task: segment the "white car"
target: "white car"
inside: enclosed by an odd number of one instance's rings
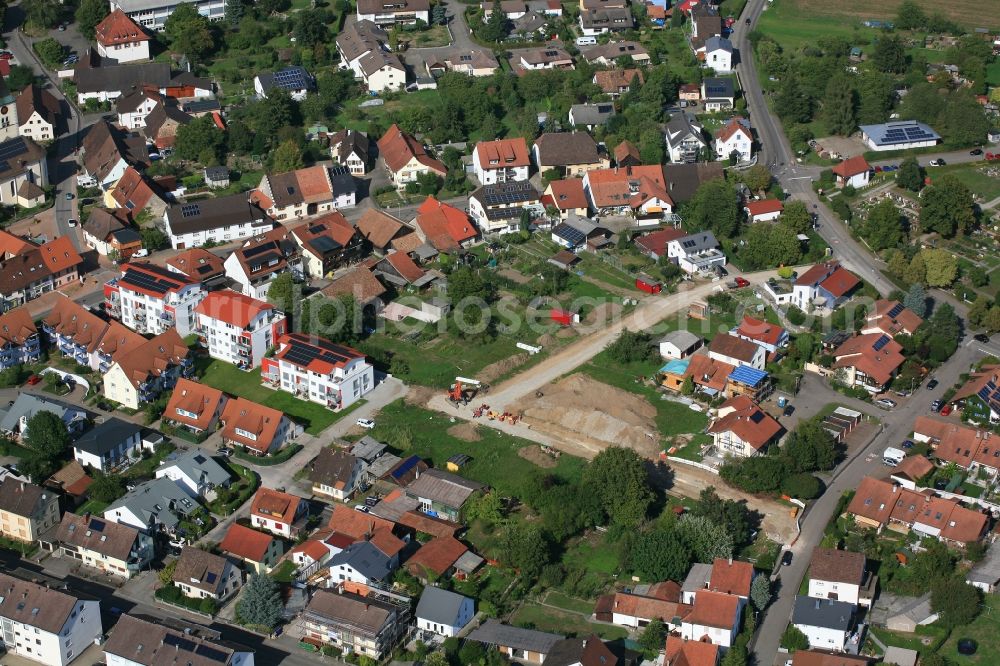
[[[882,398],[875,401],[874,404],[879,407],[885,409],[892,409],[896,407],[897,403],[890,399]]]
[[[375,428],[376,424],[373,420],[364,418],[359,418],[356,422],[358,426],[370,430]]]

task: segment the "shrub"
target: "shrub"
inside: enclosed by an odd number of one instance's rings
[[[790,306],[786,314],[789,322],[796,326],[800,326],[804,324],[806,320],[806,314],[799,308],[792,306]]]
[[[819,479],[812,475],[807,473],[800,473],[789,476],[782,481],[781,488],[782,492],[787,495],[798,499],[807,500],[818,497],[822,490],[822,485]]]

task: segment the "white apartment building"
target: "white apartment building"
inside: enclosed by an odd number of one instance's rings
[[[225,16],[226,0],[110,0],[110,6],[111,10],[119,9],[135,22],[146,28],[159,31],[163,29],[167,19],[176,7],[183,2],[194,4],[200,14],[213,21],[222,20]]]
[[[255,660],[254,651],[235,643],[222,642],[220,632],[201,625],[180,626],[172,622],[170,626],[122,614],[104,646],[105,662],[110,666],[148,666],[162,659],[178,664],[197,664],[201,666],[254,666]]]
[[[483,185],[513,181],[526,181],[529,177],[530,158],[525,140],[521,137],[506,139],[478,142],[473,152],[473,162],[476,177]]]
[[[249,201],[247,194],[243,193],[182,204],[176,204],[168,208],[164,215],[166,232],[174,249],[184,249],[204,246],[207,242],[224,243],[258,236],[272,229],[275,224],[263,209]]]
[[[0,624],[2,645],[8,653],[52,666],[64,666],[70,663],[103,634],[98,601],[84,601],[65,592],[49,588],[0,573]]]
[[[105,286],[105,298],[108,311],[125,325],[142,334],[158,335],[176,326],[178,333],[183,337],[195,332],[197,324],[194,309],[206,295],[199,282],[190,280],[179,274],[162,267],[148,263],[132,263],[124,265],[121,277],[109,281]]]
[[[284,336],[277,341],[278,351],[272,356],[263,359],[261,374],[263,380],[271,386],[334,409],[347,408],[374,388],[373,367],[368,363],[364,354],[354,349],[319,338],[297,333]]]
[[[198,333],[213,358],[229,362],[243,369],[248,370],[258,367],[266,352],[287,330],[287,320],[285,315],[266,302],[233,291],[226,290],[208,293],[196,308]]]

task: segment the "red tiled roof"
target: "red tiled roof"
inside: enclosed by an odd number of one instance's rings
[[[163,413],[164,418],[204,431],[208,428],[213,417],[217,412],[220,403],[223,399],[223,393],[219,390],[186,378],[179,378],[174,388],[169,401]],[[197,415],[193,418],[179,412],[178,409]]]
[[[303,500],[299,497],[268,488],[260,488],[254,496],[251,508],[251,515],[265,516],[289,525],[294,522],[299,504]]]
[[[748,212],[751,217],[783,211],[783,205],[781,201],[777,199],[764,199],[760,200],[752,200],[747,202],[744,207]]]
[[[493,141],[483,141],[476,144],[475,151],[478,156],[479,165],[483,170],[488,170],[528,166],[530,162],[526,141],[522,136],[506,139],[497,139]]]
[[[840,266],[839,262],[835,260],[815,264],[802,274],[796,278],[795,284],[799,286],[810,286],[819,284],[831,274]]]
[[[418,511],[409,511],[402,514],[398,520],[398,524],[418,532],[429,534],[435,537],[452,537],[461,529],[461,525],[444,519],[432,517]]]
[[[755,343],[735,336],[727,332],[720,332],[709,342],[709,352],[746,362],[751,362],[761,347]]]
[[[923,319],[911,310],[902,306],[900,301],[881,299],[875,302],[873,311],[867,315],[866,329],[876,328],[893,337],[898,334],[902,333],[910,335],[923,323]],[[896,309],[896,315],[891,318],[888,314]]]
[[[208,294],[195,308],[195,313],[232,325],[239,329],[246,329],[259,314],[275,309],[268,303],[237,292],[226,290],[208,292]]]
[[[120,9],[116,8],[95,27],[95,40],[106,47],[121,44],[127,44],[135,42],[147,41],[151,39],[137,23],[130,18]]]
[[[736,331],[737,335],[748,338],[772,345],[777,345],[785,332],[784,328],[776,324],[757,319],[748,315],[744,315],[743,319]]]
[[[838,164],[833,166],[831,170],[834,174],[842,177],[846,179],[862,173],[866,173],[872,169],[863,156],[855,156],[849,158]]]
[[[303,553],[314,561],[319,562],[330,552],[321,540],[315,539],[310,539],[292,548],[290,553]]]
[[[378,527],[370,537],[369,542],[388,557],[392,557],[396,555],[405,547],[406,543],[394,535],[391,528],[385,527]]]
[[[447,572],[454,564],[468,549],[463,543],[451,537],[437,537],[425,544],[405,563],[407,568],[413,575],[422,576],[428,571],[440,576]]]
[[[855,368],[883,385],[890,381],[897,369],[904,363],[905,359],[901,352],[903,348],[898,343],[890,339],[876,351],[875,346],[884,336],[878,332],[864,335],[859,335],[849,339],[834,351],[835,362],[834,367]]]
[[[606,93],[617,93],[621,90],[630,88],[634,80],[637,79],[640,86],[644,83],[644,78],[642,72],[637,69],[613,69],[609,70],[598,71],[594,75],[593,83]]]
[[[550,182],[547,189],[551,192],[551,204],[561,211],[576,209],[586,209],[588,204],[582,180],[577,178],[558,180]]]
[[[705,590],[699,590],[696,595],[691,613],[684,619],[685,623],[728,629],[735,626],[740,607],[740,600],[738,596]]]
[[[721,558],[716,558],[713,563],[709,587],[711,591],[745,597],[749,597],[751,584],[754,576],[754,568],[752,564],[737,560],[729,560]]]
[[[228,401],[220,419],[223,425],[222,430],[222,435],[224,439],[236,442],[261,453],[266,453],[270,448],[285,414],[277,410],[240,397]],[[254,434],[253,440],[236,432],[236,429]]]
[[[438,173],[443,176],[447,174],[447,169],[444,164],[428,155],[421,143],[411,136],[404,132],[394,123],[377,143],[380,154],[391,171],[398,172],[407,164],[414,159],[429,169]]]
[[[635,243],[639,245],[647,251],[655,254],[660,257],[667,256],[667,247],[669,243],[684,237],[688,235],[686,231],[676,228],[666,229],[646,234],[636,239]]]
[[[728,400],[719,407],[720,412],[731,409],[726,415],[719,418],[710,426],[707,432],[711,434],[727,432],[732,432],[756,450],[759,450],[771,442],[783,432],[782,426],[772,417],[765,412],[755,403],[743,394]]]
[[[37,329],[27,307],[17,307],[0,316],[0,343],[21,346],[30,336],[37,335]]]
[[[271,535],[244,526],[233,522],[219,546],[221,550],[253,562],[263,562],[273,538]]]
[[[734,365],[712,359],[706,354],[696,354],[691,357],[684,377],[690,376],[695,384],[701,386],[718,391],[723,391],[727,384],[729,374],[735,369]]]
[[[856,276],[842,267],[838,267],[831,275],[821,282],[821,287],[837,298],[843,296],[862,283],[860,279]]]
[[[391,521],[370,513],[358,511],[348,506],[341,504],[334,504],[332,512],[327,527],[336,532],[347,535],[356,541],[372,535],[379,530],[384,529],[392,530],[395,524]]]
[[[403,229],[410,230],[400,220],[384,212],[371,208],[363,213],[357,223],[357,229],[374,247],[380,250],[387,247],[392,239],[396,237]]]
[[[45,264],[52,273],[57,273],[78,267],[83,261],[73,245],[69,236],[61,236],[40,246],[40,255]]]
[[[912,455],[906,457],[890,471],[893,476],[901,476],[909,479],[915,481],[921,478],[930,472],[935,468],[933,463],[923,455]]]
[[[662,165],[643,165],[616,169],[604,169],[588,171],[586,177],[590,185],[591,197],[596,208],[620,207],[627,205],[635,208],[640,206],[651,198],[656,197],[673,205],[673,200],[666,189],[666,183]]]
[[[952,422],[941,421],[924,416],[916,418],[913,433],[932,438],[936,443],[934,457],[944,461],[953,462],[966,469],[978,464],[996,469],[1000,467],[1000,437],[987,430],[962,425]]]
[[[283,335],[277,342],[279,350],[275,357],[290,364],[323,374],[331,374],[335,368],[344,367],[352,361],[365,358],[364,354],[352,348],[342,345],[336,344],[325,339],[297,333]],[[289,359],[289,352],[294,349],[309,349],[312,359],[307,366]]]
[[[650,619],[657,618],[669,622],[676,617],[684,618],[690,613],[692,606],[656,598],[619,592],[614,594],[609,611],[617,614],[644,619]]]
[[[405,252],[394,252],[386,256],[386,261],[405,279],[409,282],[413,283],[419,280],[425,275],[425,271],[418,266]]]
[[[133,167],[129,166],[113,188],[111,194],[118,207],[131,211],[141,211],[149,204],[152,199],[160,197],[147,180]]]
[[[193,248],[166,260],[167,265],[173,268],[178,272],[190,278],[202,281],[223,274],[224,270],[223,260],[216,255],[202,248]]]
[[[744,119],[738,116],[732,118],[716,135],[715,139],[725,142],[738,132],[742,132],[750,139],[752,139],[752,134],[743,123]],[[694,84],[690,84],[695,86],[696,92],[698,87]]]
[[[665,659],[667,666],[717,666],[719,659],[719,646],[709,643],[699,641],[687,640],[675,635],[668,635],[665,650]]]
[[[478,232],[475,226],[469,218],[466,213],[448,204],[440,202],[434,196],[429,196],[418,209],[415,224],[421,230],[427,241],[436,249],[443,252],[457,250],[461,243],[475,238]]]

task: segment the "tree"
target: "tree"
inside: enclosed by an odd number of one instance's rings
[[[923,171],[915,157],[908,157],[901,162],[896,173],[896,181],[899,186],[914,192],[920,191],[924,185],[924,178]]]
[[[212,117],[206,115],[179,126],[176,133],[174,149],[176,156],[184,160],[198,161],[202,153],[207,149],[217,158],[225,153],[226,137],[224,132],[218,128]]]
[[[56,0],[33,0],[25,4],[25,13],[26,23],[33,27],[45,30],[55,28],[60,19],[61,10],[61,4]]]
[[[498,43],[505,39],[509,31],[509,22],[504,11],[502,9],[500,0],[494,0],[492,6],[491,13],[484,24],[480,32],[481,37],[486,41]]]
[[[448,657],[443,650],[438,650],[427,655],[422,661],[423,666],[450,666],[450,662]]]
[[[901,276],[906,282],[913,283],[924,283],[926,279],[926,268],[922,254],[918,252],[913,256],[904,272]]]
[[[521,522],[510,522],[504,528],[499,538],[499,549],[510,565],[520,570],[520,574],[526,581],[534,581],[545,567],[551,560],[551,547],[544,533],[539,526]]]
[[[182,3],[177,5],[168,17],[164,25],[164,31],[170,43],[171,49],[194,59],[200,59],[210,53],[215,48],[215,42],[210,24],[207,18],[201,15],[193,3]]]
[[[908,290],[903,300],[903,305],[921,318],[925,318],[927,314],[927,305],[928,297],[927,293],[922,284],[914,282]]]
[[[784,458],[773,456],[756,456],[751,458],[739,459],[727,459],[720,469],[720,477],[727,483],[748,493],[760,493],[773,492],[779,489],[782,481],[788,472],[788,466]]]
[[[898,29],[905,30],[914,30],[923,28],[927,25],[928,17],[919,4],[912,0],[904,0],[898,7],[895,21],[895,25]]]
[[[742,214],[735,188],[723,179],[712,179],[700,185],[684,210],[684,217],[688,228],[693,231],[700,230],[712,230],[718,237],[731,238],[738,233]]]
[[[770,580],[766,574],[762,574],[754,577],[750,589],[750,600],[757,611],[764,611],[769,604],[772,597],[772,593]]]
[[[852,85],[851,81],[844,75],[838,75],[829,80],[823,100],[823,116],[831,132],[843,136],[849,135],[857,125],[857,114],[858,96]]]
[[[768,167],[762,164],[757,164],[744,172],[742,180],[752,192],[759,192],[765,190],[769,187],[773,179],[773,177]]]
[[[780,488],[782,493],[791,497],[804,500],[812,499],[819,496],[822,492],[822,484],[819,479],[811,474],[803,472],[791,475],[782,480]]]
[[[810,419],[801,422],[789,436],[783,448],[785,454],[789,459],[795,471],[802,472],[824,471],[834,468],[839,453],[836,442],[830,433],[823,426],[822,421],[815,419]]]
[[[869,209],[867,218],[858,222],[858,232],[865,240],[873,250],[877,252],[889,248],[898,246],[903,243],[905,239],[904,218],[892,199],[886,197]]]
[[[240,624],[263,627],[270,629],[277,625],[281,618],[283,610],[280,592],[277,585],[273,579],[266,575],[252,574],[249,580],[244,587],[242,596],[236,607],[236,617]]]
[[[677,580],[685,576],[691,563],[690,555],[686,547],[675,531],[661,526],[637,535],[629,553],[629,566],[641,579],[649,581]]]
[[[985,113],[983,106],[977,102],[975,96],[968,91],[960,90],[950,94],[938,122],[942,136],[946,138],[948,143],[955,146],[968,146],[981,144],[985,135],[990,128],[990,123]]]
[[[293,310],[293,298],[294,284],[292,275],[289,271],[278,275],[271,283],[268,289],[267,298],[270,303],[282,311],[289,312]]]
[[[780,218],[780,225],[794,234],[805,234],[812,226],[812,216],[807,206],[803,201],[793,200],[786,203]]]
[[[57,470],[59,466],[55,459],[38,456],[33,456],[22,459],[19,463],[19,470],[37,484],[41,484],[53,474]]]
[[[804,633],[792,624],[789,624],[781,638],[781,645],[790,651],[805,650],[809,649],[809,639]]]
[[[178,561],[179,560],[175,559],[165,565],[157,574],[159,582],[164,586],[173,586],[173,577]]]
[[[45,64],[51,67],[58,66],[62,61],[65,53],[64,48],[58,41],[50,37],[35,43],[33,47],[37,54]]]
[[[853,217],[853,213],[844,196],[839,196],[832,199],[831,208],[844,222],[850,222]]]
[[[879,71],[897,74],[904,72],[907,64],[906,49],[905,45],[900,37],[896,35],[888,35],[882,34],[876,43],[872,55],[872,60],[875,66]]]
[[[126,491],[126,487],[123,477],[117,474],[98,474],[86,491],[91,499],[108,504],[113,502],[124,495]]]
[[[787,123],[808,123],[812,118],[812,101],[802,88],[797,77],[793,75],[789,75],[784,79],[776,97],[774,107],[781,120]]]
[[[82,0],[75,13],[75,17],[81,34],[89,41],[94,40],[95,34],[95,28],[104,18],[107,14],[108,7],[108,3],[103,0]]]
[[[960,578],[954,577],[947,579],[938,580],[931,588],[931,609],[940,615],[939,623],[950,629],[969,625],[979,615],[982,600],[980,591]]]
[[[921,197],[920,218],[921,229],[925,232],[936,232],[947,238],[953,237],[958,230],[964,232],[974,227],[976,220],[975,204],[971,190],[954,176],[946,175],[924,190]]]
[[[644,519],[648,510],[654,499],[644,461],[634,450],[613,445],[599,453],[585,468],[582,479],[583,485],[601,499],[605,511],[613,523],[624,526],[636,526]]]
[[[733,556],[735,548],[733,536],[726,530],[724,525],[715,522],[704,516],[689,515],[682,516],[677,525],[677,532],[691,552],[694,559],[701,562],[710,562],[717,558],[729,558]]]
[[[430,16],[432,24],[441,25],[445,25],[447,22],[447,6],[442,3],[441,4],[437,4],[432,7]]]
[[[297,44],[310,48],[328,41],[330,36],[327,24],[331,18],[326,10],[306,9],[300,11],[295,15],[294,32]]]
[[[957,261],[954,254],[946,250],[938,248],[920,250],[926,267],[926,282],[929,287],[946,287],[951,285],[957,277]]]
[[[607,355],[614,361],[620,364],[627,364],[645,361],[649,360],[654,352],[651,343],[651,338],[648,334],[624,329],[617,339],[606,348]]]
[[[699,502],[691,512],[693,516],[703,516],[716,523],[724,526],[729,534],[733,537],[735,548],[740,550],[752,541],[754,531],[761,516],[748,508],[746,500],[723,500],[717,493],[714,487],[711,486],[700,491]]]
[[[639,638],[638,643],[647,656],[656,655],[662,647],[666,638],[667,633],[666,628],[661,619],[657,618],[653,618],[646,626]]]
[[[272,171],[278,173],[282,173],[301,169],[304,165],[302,157],[302,151],[298,143],[293,140],[286,140],[279,145],[272,155],[271,160]]]
[[[695,386],[692,377],[690,376],[686,376],[681,386],[681,391],[682,395],[689,396],[693,395],[695,390]]]
[[[747,666],[749,662],[749,656],[747,647],[743,642],[737,641],[726,653],[721,662],[721,666]]]
[[[168,238],[158,227],[146,227],[140,229],[139,233],[141,238],[143,247],[151,252],[165,248],[168,243]]]
[[[27,446],[44,458],[55,460],[65,454],[70,443],[70,437],[66,426],[61,417],[51,412],[43,411],[35,414],[27,420],[27,431],[24,436],[24,441]]]
[[[801,257],[801,246],[796,234],[790,232],[784,225],[754,224],[750,228],[745,237],[745,245],[739,249],[739,254],[745,267],[752,270],[797,263]]]
[[[975,265],[966,270],[966,275],[973,286],[979,288],[987,286],[989,283],[989,276],[986,270],[980,266]]]

